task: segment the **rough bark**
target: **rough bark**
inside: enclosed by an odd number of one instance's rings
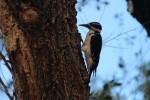
[[[14,93],[16,100],[87,100],[89,92],[88,85],[88,77],[86,69],[83,60],[80,48],[80,35],[77,30],[76,22],[76,12],[75,7],[76,1],[72,0],[68,1],[69,0],[0,0],[0,26],[4,35],[5,44],[12,67],[11,71],[12,71],[14,86]]]
[[[134,17],[143,25],[147,32],[149,37],[150,37],[150,1],[148,0],[127,0],[129,4],[130,1],[132,1],[133,7],[133,12],[131,13],[133,16]]]

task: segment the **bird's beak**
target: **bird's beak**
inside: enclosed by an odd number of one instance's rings
[[[87,28],[89,28],[89,24],[81,24],[78,26],[83,26]]]

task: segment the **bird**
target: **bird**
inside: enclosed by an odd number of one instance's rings
[[[90,79],[92,72],[94,73],[92,74],[96,76],[96,71],[99,63],[100,55],[102,47],[102,38],[100,32],[101,34],[102,28],[102,27],[100,23],[98,22],[91,22],[87,24],[81,24],[78,26],[82,26],[88,28],[89,30],[87,34],[84,42],[83,43],[82,48],[81,46],[81,51],[83,51],[84,52],[87,66],[87,68],[89,75],[89,81]]]

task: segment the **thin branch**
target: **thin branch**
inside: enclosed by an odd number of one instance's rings
[[[9,64],[8,63],[8,62],[5,58],[1,51],[0,50],[0,55],[6,66],[11,73],[11,68]]]
[[[9,92],[6,85],[4,83],[0,77],[0,83],[3,87],[4,89],[4,93],[6,93],[6,95],[10,98],[8,99],[13,100],[13,98]]]
[[[115,39],[120,36],[128,33],[129,32],[136,30],[138,28],[133,28],[135,29],[132,29],[128,31],[117,35],[111,39],[110,39],[104,42],[106,43],[110,41]]]
[[[117,35],[111,39],[108,40],[103,43],[106,43],[117,38],[117,37],[121,36],[125,34],[128,35],[127,33],[135,30],[141,27],[141,26],[134,28],[128,31]],[[149,23],[150,21],[149,19],[148,21],[147,21],[141,25],[143,25],[143,26]]]
[[[101,15],[99,20],[97,21],[100,22],[104,13],[106,6],[105,4]]]
[[[3,73],[1,69],[0,70],[2,75],[6,83],[9,84],[9,83],[6,79],[4,74]],[[14,90],[10,87],[10,88],[12,91]]]
[[[119,47],[108,45],[103,45],[105,46],[118,49],[128,49],[132,46],[128,47]]]

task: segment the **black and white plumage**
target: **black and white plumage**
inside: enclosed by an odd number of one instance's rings
[[[81,49],[82,49],[82,50],[85,54],[86,62],[87,64],[87,68],[89,73],[89,78],[90,78],[93,71],[93,75],[96,75],[96,70],[99,62],[101,49],[102,47],[102,38],[100,34],[100,33],[102,29],[101,25],[99,24],[101,23],[96,22],[92,22],[87,24],[82,24],[79,26],[83,26],[89,29],[88,33],[87,34],[84,42]]]

